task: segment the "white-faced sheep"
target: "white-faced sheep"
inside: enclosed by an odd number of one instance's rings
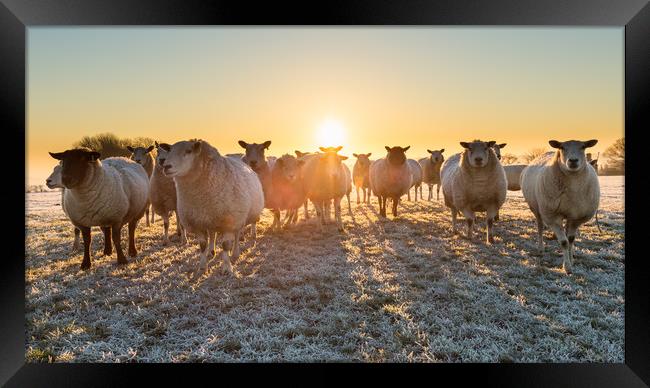
[[[496,156],[499,161],[501,160],[501,149],[505,147],[508,144],[506,143],[496,144],[496,141],[495,144],[491,147],[494,151]]]
[[[598,140],[590,140],[585,142],[572,140],[563,142],[552,140],[548,143],[557,150],[540,156],[524,169],[521,175],[521,186],[524,197],[536,219],[538,230],[538,246],[541,253],[544,249],[542,236],[544,225],[548,226],[555,234],[562,248],[564,257],[563,266],[566,273],[571,273],[573,262],[575,236],[579,226],[591,219],[598,209],[600,193],[598,178],[594,169],[588,165],[585,156],[585,149],[596,144]],[[563,224],[566,219],[566,225],[563,229]]]
[[[353,156],[357,159],[353,167],[353,183],[356,189],[357,203],[360,203],[359,189],[362,189],[363,199],[363,203],[370,203],[370,196],[369,169],[372,162],[369,158],[372,153],[360,154],[353,153]]]
[[[456,220],[459,210],[467,220],[467,238],[471,240],[473,227],[475,220],[475,212],[484,210],[487,214],[487,243],[494,243],[493,228],[494,219],[506,199],[506,180],[505,173],[492,147],[495,142],[485,142],[476,140],[472,142],[460,142],[461,146],[465,149],[463,153],[453,155],[443,163],[441,170],[441,180],[445,205],[451,209],[452,217],[452,231],[457,233]]]
[[[427,152],[431,155],[426,158],[422,158],[418,160],[423,170],[423,176],[422,181],[427,184],[429,189],[428,200],[432,201],[432,193],[433,185],[436,184],[437,194],[437,198],[439,201],[440,183],[440,171],[442,164],[445,160],[443,154],[445,148],[434,151],[427,149]],[[422,186],[420,186],[420,196],[422,199]]]
[[[307,200],[301,175],[301,167],[306,162],[291,155],[286,154],[276,160],[271,169],[272,181],[275,201],[273,210],[274,218],[273,224],[279,228],[281,224],[280,215],[280,210],[286,210],[285,225],[286,226],[297,221],[297,209]]]
[[[239,237],[244,226],[257,223],[264,206],[264,195],[261,183],[254,171],[240,160],[223,156],[207,142],[200,140],[178,141],[169,147],[161,146],[168,153],[166,159],[162,165],[165,175],[174,178],[177,195],[177,213],[184,228],[197,236],[202,254],[196,275],[206,270],[208,256],[213,257],[217,233],[221,233],[222,249],[222,271],[232,273],[231,259],[236,261],[240,252]]]
[[[421,190],[423,174],[422,168],[420,165],[416,160],[412,159],[407,159],[412,176],[411,183],[411,188],[415,188],[415,201],[417,201],[418,191],[420,189],[420,197],[422,200]],[[410,188],[407,194],[409,202],[410,200]]]
[[[341,218],[340,204],[342,197],[350,192],[351,183],[342,161],[347,159],[347,156],[339,155],[337,152],[343,147],[339,147],[320,148],[323,153],[315,154],[304,156],[305,163],[302,170],[302,174],[305,186],[307,196],[315,206],[319,222],[319,226],[321,230],[325,220],[325,208],[334,200],[335,216],[339,232],[344,230]]]
[[[127,150],[131,152],[130,159],[134,161],[143,166],[149,178],[151,178],[154,168],[154,158],[151,154],[151,152],[154,148],[154,146],[144,147],[137,147],[127,146]],[[148,202],[145,214],[146,226],[150,225],[149,217],[150,211],[150,205]],[[151,215],[151,222],[154,223],[154,213],[152,210]]]
[[[186,236],[178,217],[177,210],[177,199],[175,183],[173,179],[165,175],[162,167],[167,157],[167,151],[164,150],[171,146],[165,143],[159,144],[155,143],[157,151],[156,161],[152,175],[150,179],[150,188],[149,192],[152,211],[160,215],[163,220],[164,232],[163,241],[163,245],[167,245],[169,242],[168,232],[169,228],[169,220],[172,212],[176,213],[177,228],[176,233],[181,239],[181,243],[186,243]]]
[[[412,175],[405,153],[410,147],[392,147],[385,146],[387,153],[386,157],[376,160],[370,165],[370,184],[372,192],[377,196],[379,201],[380,215],[386,218],[386,203],[388,198],[393,199],[392,210],[393,217],[397,216],[397,208],[400,198],[410,190]]]
[[[123,252],[120,239],[122,226],[128,223],[129,241],[128,253],[132,258],[137,255],[135,240],[135,229],[139,220],[144,214],[148,199],[149,184],[147,173],[141,165],[123,157],[114,157],[99,161],[100,154],[88,149],[79,148],[57,153],[49,153],[53,158],[62,161],[62,184],[66,188],[63,198],[63,205],[68,216],[74,225],[80,229],[84,243],[84,257],[80,269],[88,269],[91,265],[90,256],[91,226],[102,226],[106,238],[110,232],[117,254],[117,264],[124,264],[128,262]],[[108,239],[105,245],[105,254],[110,251]]]
[[[527,165],[523,164],[518,164],[516,165],[507,165],[503,166],[504,170],[506,174],[507,182],[507,189],[511,191],[516,191],[521,190],[520,179],[521,174],[523,170]]]
[[[54,167],[52,174],[46,179],[46,184],[49,189],[59,188],[62,190],[61,201],[61,205],[64,212],[67,217],[67,213],[65,210],[64,200],[63,200],[65,193],[65,188],[62,183],[61,172],[62,167],[60,163]],[[73,226],[74,232],[74,240],[72,250],[73,253],[79,249],[80,234],[80,230],[76,227]],[[107,242],[110,244],[110,235]]]

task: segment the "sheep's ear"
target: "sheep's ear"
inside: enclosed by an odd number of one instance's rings
[[[49,153],[54,159],[58,160],[62,160],[64,157],[65,152],[55,153],[49,152]]]
[[[324,147],[319,147],[319,150],[323,152],[327,152],[327,149]]]
[[[595,166],[597,164],[597,160],[598,159],[589,161],[589,163],[593,166]]]
[[[340,151],[342,148],[342,146],[339,146],[334,149],[335,151],[336,152]]]
[[[366,154],[366,157],[370,157],[372,154],[373,153],[370,153]]]
[[[167,152],[169,152],[171,147],[169,144],[165,143],[160,143],[159,146],[161,148]]]
[[[445,149],[444,148],[439,151],[441,153],[443,153]]]
[[[198,152],[201,146],[201,141],[196,141],[192,146],[192,151],[194,152]]]
[[[264,148],[267,149],[268,149],[271,144],[271,141],[265,141],[263,144]]]
[[[127,148],[126,146],[127,150],[133,153],[134,152],[134,148],[131,146],[127,146]]]
[[[247,143],[241,140],[239,140],[238,143],[242,148],[246,149],[248,145]]]
[[[561,149],[563,144],[558,141],[554,140],[550,140],[549,143],[550,146],[557,149]]]
[[[100,158],[100,154],[99,152],[91,151],[92,152],[87,152],[87,156],[89,161],[93,162]]]
[[[599,140],[593,139],[588,141],[587,141],[583,143],[583,147],[586,148],[592,147],[596,145],[598,141]]]
[[[460,145],[464,148],[466,149],[469,148],[469,143],[465,142],[460,142]]]
[[[339,155],[338,156],[341,161],[343,160],[347,160],[348,158],[347,156]]]
[[[154,148],[154,146],[149,146],[146,151],[146,153],[147,153],[151,152]]]
[[[500,146],[498,147],[502,149],[503,148],[508,144],[506,143],[502,143],[497,146]]]
[[[435,153],[433,152],[435,151],[432,151],[428,149],[427,148],[427,152],[431,154]]]
[[[487,143],[488,147],[492,148],[490,147],[493,147],[496,143],[496,141],[490,141]]]
[[[157,149],[159,147],[159,143],[156,141],[155,140],[154,144]]]
[[[353,152],[353,156],[356,158],[360,157],[359,156],[358,154],[354,153]]]
[[[391,150],[392,149],[388,146],[385,146],[385,148],[389,153]]]
[[[402,151],[405,152],[409,149],[410,149],[410,145],[404,148],[402,148]]]

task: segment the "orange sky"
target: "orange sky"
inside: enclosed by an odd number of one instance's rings
[[[301,150],[315,150],[324,141],[321,129],[326,122],[338,123],[344,154],[373,151],[373,156],[384,156],[384,145],[412,146],[407,154],[414,158],[426,155],[426,148],[445,148],[448,156],[461,150],[458,142],[477,138],[509,143],[504,152],[521,154],[532,148],[547,147],[548,140],[600,139],[591,152],[601,152],[623,134],[623,28],[617,28],[180,28],[71,28],[29,27],[28,36],[27,183],[41,185],[55,164],[46,151],[63,151],[82,136],[105,132],[128,137],[145,136],[169,143],[194,137],[204,138],[224,153],[241,152],[236,140],[252,142],[273,141],[269,152],[274,155]]]

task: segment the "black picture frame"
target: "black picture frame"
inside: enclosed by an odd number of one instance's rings
[[[456,1],[400,1],[372,0],[348,2],[336,1],[303,2],[299,4],[268,2],[142,0],[138,1],[60,0],[2,0],[0,8],[0,93],[2,108],[1,120],[4,137],[5,182],[16,182],[25,175],[26,85],[26,29],[32,26],[59,25],[321,25],[413,25],[620,26],[625,28],[625,135],[632,146],[627,151],[625,198],[625,236],[626,258],[625,285],[625,364],[457,364],[399,366],[398,376],[409,376],[416,370],[430,381],[441,381],[442,375],[453,379],[455,385],[471,381],[500,386],[646,386],[650,384],[650,274],[642,253],[643,176],[642,151],[633,146],[640,143],[648,125],[650,73],[650,7],[647,0],[610,1],[606,0],[544,1],[540,0]],[[6,184],[0,192],[5,217],[2,234],[4,256],[1,261],[0,282],[0,382],[9,386],[77,386],[118,385],[133,383],[136,375],[148,377],[154,372],[169,384],[186,382],[188,370],[158,365],[142,365],[135,367],[100,364],[25,364],[24,265],[24,246],[19,243],[24,237],[25,208],[17,205],[25,200],[23,187]],[[339,373],[325,373],[330,369],[348,370],[354,373],[359,369],[376,377],[391,375],[374,365],[308,365],[319,370],[313,377],[340,379]],[[201,371],[213,376],[242,366],[214,365]],[[265,373],[287,367],[274,365],[257,365]]]

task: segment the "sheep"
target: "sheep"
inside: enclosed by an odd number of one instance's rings
[[[353,156],[357,159],[353,167],[353,182],[356,189],[357,203],[360,203],[359,189],[361,189],[363,194],[363,203],[370,203],[370,197],[369,169],[372,162],[369,158],[372,153],[360,154],[353,153]]]
[[[194,233],[198,238],[201,251],[200,260],[196,273],[197,276],[206,271],[208,256],[213,257],[217,233],[221,234],[222,251],[220,255],[222,262],[221,270],[225,273],[233,274],[231,262],[238,258],[240,251],[239,239],[242,229],[247,225],[254,225],[259,219],[264,206],[264,194],[262,186],[255,172],[241,160],[223,156],[207,142],[199,139],[194,139],[187,141],[180,141],[170,146],[160,145],[168,154],[162,166],[166,176],[174,179],[176,185],[177,201],[177,213],[183,226],[187,232]]]
[[[493,149],[495,153],[498,160],[500,161],[501,159],[501,149],[505,147],[508,144],[506,143],[497,144],[495,143],[491,148]]]
[[[546,153],[540,156],[524,169],[521,175],[521,184],[523,195],[537,222],[538,232],[538,245],[540,253],[544,253],[544,246],[542,237],[544,225],[548,226],[557,237],[563,252],[563,268],[568,275],[572,272],[575,236],[579,226],[594,217],[599,205],[600,192],[598,178],[594,169],[587,164],[584,150],[597,144],[597,140],[593,139],[585,142],[573,140],[562,142],[550,139],[549,144],[558,151]],[[563,229],[563,221],[566,220],[566,225]]]
[[[128,151],[131,152],[130,159],[142,165],[147,173],[149,178],[151,178],[153,172],[154,166],[154,158],[150,153],[154,148],[154,146],[150,146],[146,148],[140,147],[127,146]],[[149,216],[150,210],[150,204],[148,204],[145,212],[146,226],[150,226]],[[151,222],[154,223],[154,213],[155,212],[151,211]]]
[[[417,201],[417,195],[419,189],[421,191],[423,172],[422,168],[418,162],[413,159],[407,159],[407,161],[411,170],[412,178],[411,187],[415,189],[415,201]],[[410,200],[410,188],[407,194],[409,202]],[[423,195],[420,195],[421,200]]]
[[[84,244],[84,256],[80,269],[85,270],[91,267],[90,255],[91,235],[91,226],[101,226],[106,238],[104,254],[110,255],[112,251],[107,238],[110,232],[117,253],[117,264],[128,264],[128,262],[123,252],[120,239],[122,226],[128,223],[129,256],[134,257],[138,254],[135,243],[135,227],[144,214],[148,202],[149,190],[147,173],[141,165],[124,157],[112,157],[99,161],[100,154],[87,148],[76,148],[58,153],[49,153],[53,158],[62,161],[62,183],[65,188],[62,205],[71,221],[81,232]]]
[[[310,152],[302,152],[298,150],[295,150],[296,157],[301,160],[303,160],[310,155],[314,154]],[[309,217],[308,203],[308,199],[305,199],[303,206],[304,206],[304,216],[305,220],[308,220],[310,216]]]
[[[164,230],[163,245],[167,245],[170,241],[168,236],[169,220],[172,212],[176,213],[177,228],[176,233],[181,239],[182,245],[187,242],[185,233],[179,220],[177,212],[177,200],[175,183],[173,179],[165,176],[162,166],[166,160],[167,152],[163,147],[170,148],[169,144],[155,142],[155,146],[157,151],[154,169],[150,179],[149,194],[152,211],[159,214],[163,220]]]
[[[505,173],[493,148],[495,141],[484,142],[476,139],[472,142],[459,142],[465,152],[455,154],[445,161],[441,168],[441,180],[445,205],[451,209],[453,233],[457,233],[456,222],[457,215],[460,210],[467,220],[467,239],[471,240],[476,211],[485,211],[487,215],[487,227],[486,240],[488,244],[494,243],[493,230],[494,218],[505,201],[507,186]]]
[[[285,219],[285,227],[293,222],[295,223],[297,219],[297,209],[306,201],[306,196],[301,177],[301,169],[305,162],[291,155],[286,154],[278,158],[271,169],[271,173],[274,196],[276,200],[274,212],[274,220],[273,224],[281,225],[280,219],[280,210],[288,210]]]
[[[347,159],[348,156],[338,155],[338,151],[343,147],[337,147],[319,148],[323,153],[309,155],[304,157],[305,163],[302,170],[302,175],[307,196],[315,206],[319,222],[319,227],[322,232],[325,219],[325,207],[333,200],[338,231],[344,231],[340,211],[340,202],[343,196],[350,193],[351,187],[351,182],[342,161]]]
[[[381,217],[386,217],[386,202],[389,197],[393,200],[392,209],[392,216],[397,217],[397,208],[400,197],[408,192],[411,186],[412,176],[410,168],[405,153],[411,146],[403,147],[398,146],[394,147],[385,146],[387,153],[386,157],[374,161],[370,167],[370,186],[373,193],[378,197],[380,213]]]
[[[520,179],[521,174],[523,170],[527,165],[523,164],[518,164],[516,165],[507,165],[503,166],[504,170],[506,174],[507,182],[507,190],[512,191],[516,191],[521,190]]]
[[[437,194],[437,200],[439,200],[440,186],[440,169],[445,159],[443,155],[444,149],[434,151],[427,149],[427,152],[431,155],[426,158],[422,158],[418,160],[423,170],[423,176],[422,181],[427,184],[429,189],[428,200],[432,201],[432,193],[433,185],[436,184]],[[422,199],[422,186],[420,186],[420,196]]]

